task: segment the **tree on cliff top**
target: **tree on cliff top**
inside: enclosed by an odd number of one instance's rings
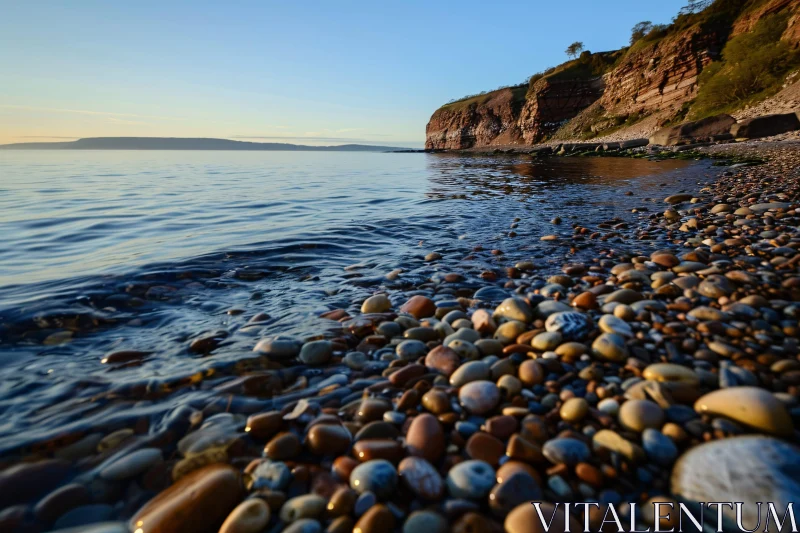
[[[651,21],[645,21],[637,23],[631,30],[630,44],[632,45],[641,39],[649,33],[653,29],[653,25]]]
[[[680,10],[678,14],[689,14],[698,13],[704,10],[712,4],[715,0],[689,0],[687,5]]]
[[[578,56],[584,49],[584,43],[577,41],[568,46],[565,52],[569,57],[574,58]]]

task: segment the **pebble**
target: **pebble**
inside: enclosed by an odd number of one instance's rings
[[[564,402],[559,411],[559,413],[562,419],[568,422],[577,422],[583,419],[588,413],[589,409],[589,405],[584,398],[570,398]]]
[[[592,324],[590,319],[587,314],[571,311],[564,311],[562,312],[556,312],[549,315],[545,322],[545,327],[548,332],[559,332],[564,340],[571,341],[579,341],[587,336],[591,328]]]
[[[392,495],[396,487],[398,479],[396,469],[389,461],[382,459],[375,459],[364,462],[355,467],[351,473],[350,478],[350,484],[353,489],[362,494],[368,491],[373,493],[380,499],[387,499]]]
[[[623,362],[628,358],[629,354],[624,337],[615,333],[603,333],[595,339],[592,345],[592,351],[595,356],[601,359],[614,362]]]
[[[435,462],[441,457],[445,450],[445,439],[444,432],[440,423],[433,415],[427,413],[423,413],[414,417],[409,425],[406,437],[406,444],[410,455],[422,457],[431,462]]]
[[[607,314],[602,316],[598,322],[598,325],[603,332],[611,334],[616,334],[630,338],[634,336],[631,326],[624,320],[614,315]]]
[[[430,299],[421,295],[416,295],[411,297],[408,301],[401,306],[400,311],[411,315],[418,319],[418,320],[424,318],[433,316],[436,312],[436,304]]]
[[[661,382],[670,382],[685,383],[692,386],[699,386],[700,379],[696,372],[689,368],[680,365],[667,363],[650,364],[642,373],[642,377],[647,380],[651,380]]]
[[[416,495],[426,501],[436,501],[440,499],[444,491],[444,483],[441,477],[435,468],[427,461],[420,457],[407,457],[400,462],[398,469],[398,473],[402,482]]]
[[[285,463],[277,461],[264,460],[251,472],[252,484],[251,488],[256,489],[261,489],[266,488],[272,490],[282,490],[286,488],[291,481],[292,477],[290,469]]]
[[[241,500],[243,490],[239,472],[230,466],[217,464],[204,467],[188,474],[159,494],[138,511],[130,520],[130,529],[142,533],[201,533],[217,531],[225,519]]]
[[[500,400],[500,394],[499,390],[495,384],[489,381],[474,381],[465,385],[459,389],[459,400],[462,406],[471,413],[479,415],[487,414],[497,406]]]
[[[451,497],[456,498],[473,499],[477,500],[487,497],[496,482],[494,469],[488,463],[478,460],[466,460],[455,465],[449,470],[446,480],[447,487]]]
[[[281,360],[290,360],[296,358],[299,354],[303,344],[299,340],[289,337],[283,336],[267,337],[258,342],[254,349],[254,351],[267,355],[270,359]]]
[[[439,514],[432,511],[422,510],[424,511],[415,511],[411,513],[403,525],[403,533],[417,533],[421,532],[428,533],[447,533],[449,529],[447,520]]]
[[[691,448],[683,454],[673,468],[671,479],[671,492],[684,501],[699,501],[744,502],[742,518],[748,528],[759,521],[755,502],[773,502],[781,517],[789,502],[797,502],[800,494],[800,479],[797,474],[800,463],[800,451],[794,445],[766,436],[742,436],[710,442]]]
[[[491,371],[489,365],[483,361],[470,361],[460,365],[450,377],[450,384],[454,387],[460,387],[474,381],[485,380],[491,377]]]
[[[336,424],[324,424],[318,423],[310,428],[306,437],[306,446],[313,454],[320,455],[334,456],[344,454],[350,449],[352,441],[352,436],[348,430],[343,426]]]
[[[218,533],[259,533],[266,527],[270,517],[270,510],[266,503],[262,500],[257,498],[253,498],[244,501],[237,506],[231,513],[220,528]]]
[[[791,436],[794,430],[792,420],[784,404],[768,391],[757,387],[731,387],[711,392],[703,396],[696,401],[694,406],[697,413],[725,417],[760,431],[779,436]]]
[[[451,349],[445,346],[438,346],[430,351],[425,358],[425,366],[435,370],[448,377],[457,369],[460,364],[460,359],[457,353]]]
[[[320,340],[318,341],[314,341],[304,344],[298,357],[301,362],[310,365],[322,365],[328,362],[331,358],[333,351],[333,345],[330,341],[324,340]]]
[[[542,452],[545,458],[554,464],[565,464],[568,466],[574,466],[582,462],[586,462],[589,458],[591,454],[589,449],[585,443],[579,440],[570,438],[555,438],[547,441],[542,448]]]
[[[619,411],[619,421],[622,426],[632,431],[641,432],[647,428],[660,429],[665,420],[665,415],[663,409],[654,402],[647,400],[628,400],[621,405]]]
[[[141,474],[154,465],[163,461],[162,453],[160,449],[154,448],[142,448],[114,461],[109,465],[101,467],[100,476],[104,479],[112,481],[120,481],[132,478]]]
[[[533,311],[527,302],[526,302],[520,298],[507,298],[496,308],[493,314],[493,319],[500,319],[520,321],[520,322],[527,323],[533,319]]]
[[[391,302],[385,294],[377,294],[366,299],[363,303],[360,311],[365,314],[372,313],[382,313],[390,310],[392,306]]]
[[[656,429],[650,428],[646,428],[642,433],[642,445],[649,459],[654,462],[666,467],[672,464],[678,456],[678,449],[674,442],[668,437]]]
[[[316,494],[307,494],[305,495],[297,496],[286,501],[280,510],[279,516],[282,521],[288,523],[305,518],[315,518],[320,517],[327,506],[327,500]]]
[[[489,505],[492,512],[495,516],[504,517],[515,508],[519,505],[528,502],[540,500],[544,497],[539,484],[533,476],[526,472],[522,471],[518,471],[505,478],[494,486],[489,495]]]
[[[273,437],[266,445],[264,449],[264,455],[270,459],[279,461],[291,459],[298,455],[301,451],[302,447],[298,436],[291,432],[282,432]]]

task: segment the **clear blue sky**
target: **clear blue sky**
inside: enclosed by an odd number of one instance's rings
[[[523,81],[531,74],[565,61],[564,48],[577,39],[593,51],[616,49],[626,44],[631,26],[643,19],[666,24],[686,0],[458,1],[299,1],[0,0],[0,143],[98,136],[204,136],[321,144],[352,142],[421,146],[430,113],[452,98]]]

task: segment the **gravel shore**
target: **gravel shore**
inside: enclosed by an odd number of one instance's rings
[[[231,406],[224,411],[180,410],[170,428],[128,428],[34,451],[26,462],[0,471],[0,531],[57,531],[162,533],[359,532],[486,532],[531,533],[543,531],[531,501],[541,501],[548,518],[557,502],[595,502],[615,505],[623,524],[653,527],[652,502],[745,502],[744,521],[751,529],[759,518],[754,502],[773,502],[780,509],[800,500],[798,425],[800,421],[800,364],[798,346],[800,310],[800,141],[713,145],[698,150],[715,155],[766,159],[765,164],[720,167],[718,179],[664,199],[660,212],[642,212],[637,225],[604,229],[629,243],[658,241],[660,248],[645,255],[617,252],[600,233],[574,224],[571,240],[596,250],[593,261],[564,264],[560,272],[548,272],[531,260],[507,267],[507,279],[488,278],[480,290],[461,285],[462,276],[441,265],[441,274],[422,285],[400,306],[384,293],[370,296],[355,317],[343,309],[326,312],[332,328],[311,339],[272,336],[253,343],[269,368],[247,372],[224,386],[233,395],[258,396],[277,390],[271,410],[254,413]],[[592,531],[600,531],[604,515],[599,507],[587,507]],[[579,509],[571,517],[572,531],[581,531],[584,518]],[[557,514],[550,531],[565,531],[564,515]],[[565,236],[542,236],[561,247]],[[675,515],[659,525],[673,528]],[[427,261],[443,261],[433,252]]]

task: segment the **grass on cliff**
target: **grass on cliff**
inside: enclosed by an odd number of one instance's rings
[[[502,87],[494,90],[466,96],[449,102],[440,108],[441,110],[456,111],[466,108],[473,104],[482,105],[492,98],[498,91],[510,89],[512,93],[512,104],[518,104],[524,102],[527,89],[527,82],[519,85]]]
[[[741,34],[729,40],[722,52],[722,59],[707,66],[699,76],[699,91],[690,111],[688,118],[695,120],[720,113],[729,112],[769,97],[779,91],[787,74],[800,66],[800,53],[779,39],[787,27],[789,13],[778,13],[765,18],[758,22],[752,32]]]

